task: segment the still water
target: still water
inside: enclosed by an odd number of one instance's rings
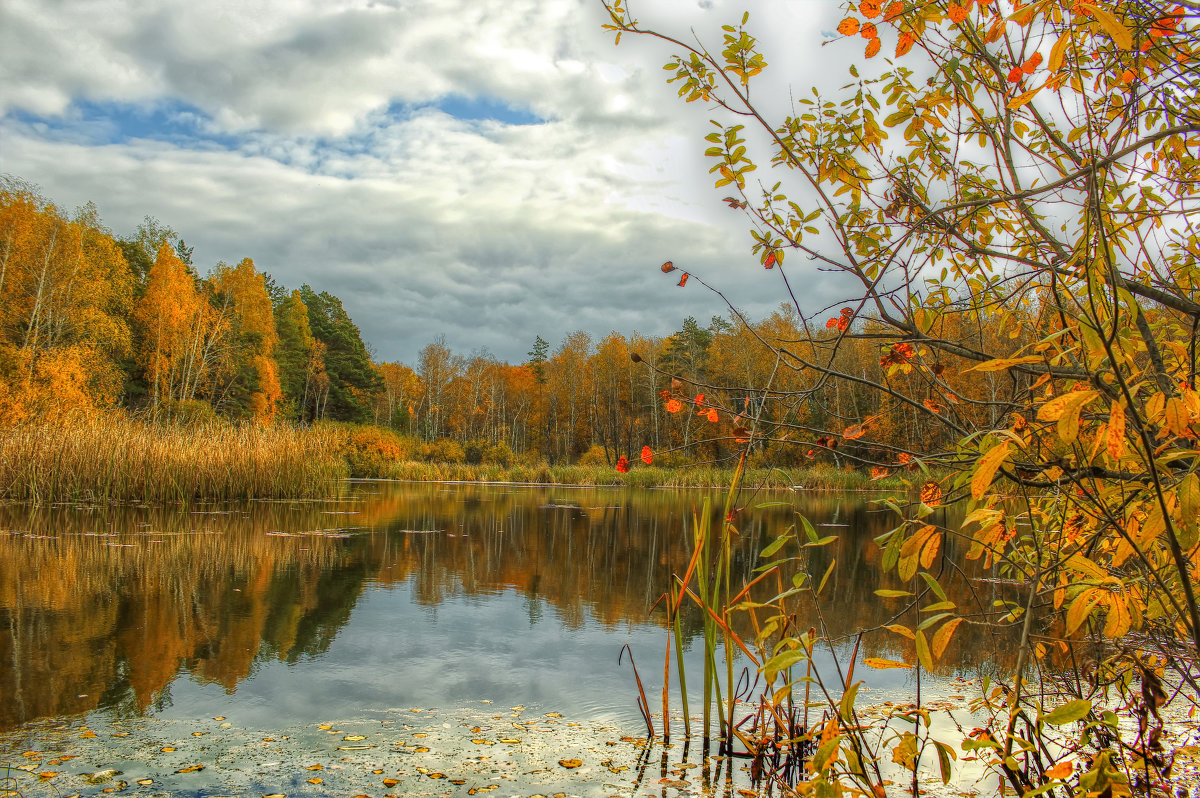
[[[527,706],[579,722],[608,724],[614,733],[643,734],[632,670],[616,661],[622,645],[629,644],[656,709],[660,701],[665,639],[660,597],[688,564],[693,523],[706,492],[355,482],[328,500],[192,508],[0,507],[0,728],[13,734],[41,723],[123,721],[140,718],[185,723],[220,717],[255,730],[310,728],[330,719],[378,718],[389,712]],[[785,493],[744,497],[735,549],[735,582],[754,577],[759,551],[804,513],[822,535],[837,534],[837,542],[819,549],[785,549],[797,558],[759,585],[764,599],[788,585],[795,570],[806,570],[818,579],[834,564],[819,612],[839,643],[843,667],[857,632],[893,622],[900,607],[875,596],[875,589],[899,586],[894,575],[880,575],[874,537],[895,525],[895,518],[857,495]],[[1003,646],[964,624],[947,652],[935,683],[1004,666]],[[701,615],[685,605],[683,631],[691,684],[699,685]],[[903,641],[885,633],[866,637],[859,655],[913,661]],[[908,694],[909,671],[870,672],[874,700]],[[947,576],[945,583],[961,605],[989,599]],[[817,609],[809,602],[796,603],[798,629],[818,624]],[[819,663],[832,676],[837,672],[828,653]]]

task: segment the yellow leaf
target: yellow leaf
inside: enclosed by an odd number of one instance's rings
[[[887,659],[877,658],[872,658],[868,657],[863,660],[863,664],[876,669],[888,669],[892,668],[911,669],[911,665],[906,663]]]
[[[1124,409],[1118,402],[1114,400],[1111,407],[1106,437],[1106,450],[1111,460],[1116,463],[1124,452],[1125,444],[1125,435],[1126,421]]]
[[[964,373],[970,371],[991,372],[1004,370],[1016,365],[1031,363],[1039,363],[1043,362],[1043,357],[1038,355],[1014,358],[992,359],[978,364],[970,368],[964,370]]]
[[[923,632],[917,631],[915,640],[917,656],[920,664],[927,670],[932,670],[933,663],[928,642]]]
[[[954,618],[942,625],[934,635],[931,642],[932,648],[932,654],[934,659],[940,659],[944,652],[956,628],[964,620],[961,618]]]
[[[1067,47],[1070,42],[1070,35],[1069,31],[1064,31],[1060,36],[1052,48],[1048,61],[1047,67],[1050,72],[1057,72],[1061,67],[1064,61]]]
[[[1038,410],[1037,419],[1044,422],[1055,422],[1060,418],[1067,408],[1076,403],[1085,403],[1096,396],[1096,391],[1086,390],[1068,392],[1053,398],[1043,404]]]
[[[976,467],[976,471],[971,480],[971,494],[974,499],[981,499],[993,480],[995,473],[1008,457],[1012,449],[1012,443],[1007,441],[994,447],[981,457]]]
[[[1043,86],[1040,86],[1026,91],[1009,101],[1007,107],[1013,110],[1017,109],[1029,103],[1040,90]]]
[[[1073,634],[1086,620],[1096,605],[1103,598],[1104,590],[1097,588],[1088,588],[1078,595],[1068,610],[1066,618],[1066,631],[1068,635]]]
[[[1119,20],[1108,11],[1090,3],[1078,3],[1080,7],[1090,12],[1111,37],[1117,45],[1123,49],[1129,50],[1133,49],[1133,41],[1130,32]]]
[[[1131,617],[1125,598],[1121,596],[1110,594],[1108,602],[1109,607],[1103,632],[1106,637],[1113,639],[1121,637],[1129,631],[1131,623]]]

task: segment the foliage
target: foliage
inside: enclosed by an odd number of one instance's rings
[[[1200,621],[1195,584],[1200,558],[1200,400],[1196,380],[1196,331],[1199,325],[1197,207],[1197,5],[1189,2],[862,2],[848,7],[839,38],[866,44],[865,58],[839,92],[815,89],[776,115],[751,89],[769,67],[747,20],[725,27],[720,51],[641,27],[623,1],[606,2],[613,32],[653,36],[675,50],[666,67],[683,100],[711,103],[720,115],[706,139],[716,186],[732,192],[725,203],[748,217],[759,263],[780,275],[803,332],[789,343],[771,343],[778,369],[810,375],[810,383],[769,403],[821,403],[829,386],[854,384],[874,397],[851,412],[821,412],[794,425],[803,449],[833,450],[884,473],[920,462],[950,467],[953,476],[924,484],[919,502],[894,506],[901,523],[880,541],[884,563],[914,585],[896,596],[897,632],[912,644],[916,668],[930,670],[962,624],[1014,626],[1020,631],[1020,656],[1006,683],[981,698],[982,729],[958,743],[981,758],[1012,790],[1029,795],[1062,786],[1082,794],[1116,794],[1150,786],[1167,768],[1160,741],[1163,683],[1182,687],[1181,700],[1196,702],[1200,675]],[[830,795],[836,784],[882,795],[881,771],[866,764],[884,744],[914,779],[921,757],[936,755],[948,778],[955,747],[931,738],[918,713],[912,731],[869,740],[853,713],[854,684],[844,681],[845,700],[831,702],[801,789]],[[943,539],[962,536],[999,577],[1025,586],[1022,598],[972,610],[947,602],[937,580],[947,563]],[[833,271],[857,287],[846,299],[823,309],[805,308],[791,292],[783,264],[793,253]],[[773,637],[768,679],[786,679],[790,664],[808,660],[818,638],[791,633]],[[843,349],[865,341],[874,346],[880,372],[848,368]],[[895,424],[914,416],[938,434],[898,446]],[[947,527],[933,509],[957,500],[965,502],[966,522]],[[754,170],[769,163],[780,182],[755,185]],[[1137,731],[1118,729],[1118,706],[1138,717]],[[1057,748],[1081,764],[1077,772],[1043,753]],[[1098,663],[1087,656],[1091,644],[1104,644]],[[787,627],[783,603],[772,630]],[[896,60],[873,62],[886,45]]]
[[[351,477],[370,478],[383,478],[389,476],[393,465],[399,460],[406,459],[407,451],[406,443],[392,431],[374,426],[352,427],[346,435],[340,451],[348,464]]]

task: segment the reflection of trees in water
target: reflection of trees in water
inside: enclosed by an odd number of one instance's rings
[[[630,623],[662,623],[662,611],[651,608],[689,561],[692,520],[703,499],[698,492],[519,489],[489,487],[371,484],[356,502],[256,504],[213,515],[141,509],[0,508],[0,528],[30,532],[0,536],[0,661],[12,664],[0,669],[0,726],[107,705],[137,712],[169,699],[169,684],[183,668],[193,678],[232,690],[264,660],[296,661],[323,653],[348,620],[366,583],[410,584],[415,601],[427,605],[510,590],[523,595],[532,625],[549,607],[569,629],[595,622],[611,628]],[[896,587],[895,576],[878,574],[879,551],[871,539],[889,528],[892,519],[846,498],[794,496],[799,507],[817,524],[834,522],[850,526],[818,527],[820,534],[839,533],[838,541],[825,548],[799,550],[796,561],[759,585],[754,597],[764,601],[790,585],[794,567],[806,568],[818,580],[834,557],[838,562],[821,605],[833,633],[851,634],[886,622],[895,608],[873,595],[879,587]],[[756,577],[757,552],[795,521],[792,508],[748,508],[738,518],[733,560],[735,585]],[[966,665],[968,653],[997,648],[982,632],[963,627],[946,659],[952,665]],[[875,656],[913,657],[890,635],[876,635],[865,643]],[[702,634],[699,608],[685,603],[682,620],[685,644]],[[969,600],[965,579],[944,580],[952,598],[964,607]],[[816,623],[811,605],[793,600],[798,626]],[[342,526],[375,530],[338,539],[321,535]],[[750,618],[738,612],[734,620],[742,634],[750,636]]]

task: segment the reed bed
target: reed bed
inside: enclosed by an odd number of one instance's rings
[[[338,453],[339,433],[319,428],[263,427],[215,421],[184,426],[136,420],[127,416],[113,414],[61,424],[29,424],[0,428],[0,499],[36,503],[95,501],[104,502],[178,503],[199,500],[311,497],[329,494],[332,482],[346,476],[346,463]]]
[[[580,465],[515,464],[508,466],[493,464],[434,463],[402,461],[393,464],[387,472],[387,478],[411,481],[463,481],[657,488],[728,488],[733,482],[736,469],[709,466],[687,467],[636,467],[622,475],[609,466]],[[863,472],[818,465],[802,469],[747,469],[741,481],[746,485],[771,489],[802,488],[815,491],[873,490],[904,490],[905,486],[896,475],[873,481]]]

